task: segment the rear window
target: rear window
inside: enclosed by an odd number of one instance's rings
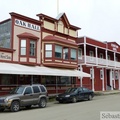
[[[40,88],[42,92],[46,92],[46,91],[45,87],[41,86],[40,87]]]
[[[38,87],[39,86],[33,86],[33,92],[35,93],[39,93],[40,91]]]

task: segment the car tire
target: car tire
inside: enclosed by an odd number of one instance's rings
[[[92,95],[91,94],[88,96],[88,100],[92,100]]]
[[[73,97],[72,99],[72,103],[76,103],[77,101],[76,97]]]
[[[19,101],[13,101],[11,105],[10,110],[13,112],[18,112],[20,109],[20,105]]]
[[[39,107],[41,108],[45,108],[47,104],[47,102],[45,98],[41,98],[39,102]]]

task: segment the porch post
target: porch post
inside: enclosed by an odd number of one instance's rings
[[[33,75],[31,75],[31,83],[29,84],[33,84]]]
[[[98,56],[97,47],[95,48],[96,58],[96,65],[98,65]]]
[[[57,81],[58,77],[56,75],[56,95],[58,92],[58,85]]]
[[[112,68],[110,71],[110,82],[111,90],[113,90],[113,83],[112,72]]]
[[[103,79],[102,80],[102,91],[105,91],[104,86],[104,77],[105,79],[104,74],[104,68],[102,68]]]
[[[84,37],[84,61],[86,65],[86,37]]]
[[[114,89],[116,87],[115,82],[115,70],[112,72],[114,72],[113,76],[114,75],[113,79],[114,77],[113,83],[114,81]]]
[[[80,77],[80,87],[84,86],[82,85],[82,81],[83,77]],[[80,65],[80,71],[83,71],[82,65]]]
[[[92,65],[92,89],[94,92],[94,69]]]

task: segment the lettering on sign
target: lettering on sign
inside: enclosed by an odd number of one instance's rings
[[[15,19],[15,25],[21,26],[26,28],[38,31],[40,31],[40,26],[27,22],[21,20]]]
[[[119,47],[116,45],[115,44],[111,44],[111,48],[112,47],[114,51],[118,51],[117,50]]]
[[[0,59],[4,59],[11,60],[11,56],[7,54],[3,53],[0,53]]]

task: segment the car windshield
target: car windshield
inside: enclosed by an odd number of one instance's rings
[[[10,93],[13,94],[22,94],[25,87],[17,87],[13,89]]]
[[[78,89],[76,88],[70,88],[66,90],[65,93],[69,93],[74,92]]]

